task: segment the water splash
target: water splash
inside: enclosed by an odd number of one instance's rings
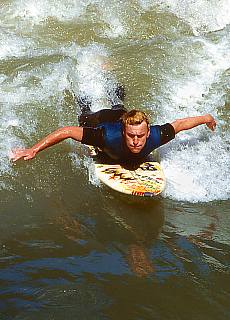
[[[191,146],[186,143],[179,147],[179,145],[176,146],[172,143],[170,147],[163,156],[162,164],[167,178],[167,187],[165,191],[165,196],[178,200],[194,202],[200,201],[205,202],[221,199],[226,200],[230,198],[230,189],[228,181],[227,182],[230,172],[230,157],[228,149],[228,144],[218,135],[214,134],[208,141],[196,141],[195,145]]]
[[[230,195],[229,184],[230,164],[229,151],[229,134],[225,129],[227,118],[220,117],[224,111],[227,97],[226,92],[226,78],[225,74],[230,66],[229,46],[228,35],[224,32],[217,43],[207,39],[201,38],[195,38],[192,47],[192,51],[190,51],[191,39],[188,43],[186,37],[183,41],[183,49],[187,48],[184,55],[180,50],[180,45],[167,50],[173,50],[170,61],[161,69],[162,73],[165,78],[160,91],[160,94],[156,96],[153,90],[154,101],[157,101],[154,112],[159,123],[170,122],[176,119],[189,116],[193,116],[210,113],[216,118],[218,124],[215,135],[202,126],[189,131],[179,133],[174,141],[167,145],[162,147],[160,151],[163,165],[168,182],[167,187],[165,192],[165,196],[174,199],[193,202],[202,201],[211,201],[221,199],[229,199]],[[201,45],[198,52],[195,50],[197,44]],[[171,74],[164,70],[168,69],[175,71]],[[180,68],[184,65],[183,69]]]

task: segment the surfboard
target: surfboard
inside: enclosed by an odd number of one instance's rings
[[[154,197],[160,194],[164,190],[166,183],[165,175],[161,166],[159,162],[155,161],[147,161],[142,163],[134,169],[126,168],[119,164],[113,163],[105,163],[100,161],[100,158],[97,157],[96,153],[94,153],[92,147],[90,153],[94,157],[95,173],[99,180],[109,187],[119,192],[135,196],[150,197]]]

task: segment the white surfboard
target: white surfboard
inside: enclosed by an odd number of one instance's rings
[[[153,197],[158,195],[165,189],[166,181],[164,173],[159,162],[153,161],[148,161],[141,164],[136,168],[132,170],[125,168],[119,164],[100,163],[100,158],[98,158],[90,146],[91,154],[94,158],[95,169],[96,175],[99,179],[103,183],[113,189],[122,193],[136,196]]]

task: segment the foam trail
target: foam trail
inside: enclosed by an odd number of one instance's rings
[[[91,45],[81,49],[77,57],[78,64],[76,70],[78,77],[78,88],[76,88],[80,96],[88,96],[92,102],[92,111],[97,111],[104,108],[110,108],[111,106],[108,100],[108,93],[112,91],[116,85],[116,80],[113,74],[107,70],[105,66],[109,63],[109,52],[103,46],[95,45]]]
[[[83,49],[79,54],[77,58],[78,62],[77,72],[78,72],[79,87],[79,91],[80,95],[85,96],[89,96],[93,101],[93,105],[92,107],[94,111],[100,109],[100,105],[96,106],[94,105],[105,95],[106,91],[106,78],[102,68],[102,66],[105,61],[105,57],[106,53],[104,49],[98,46],[90,46]]]

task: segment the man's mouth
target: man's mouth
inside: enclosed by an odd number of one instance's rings
[[[131,150],[136,151],[137,151],[141,149],[141,146],[131,146]]]

